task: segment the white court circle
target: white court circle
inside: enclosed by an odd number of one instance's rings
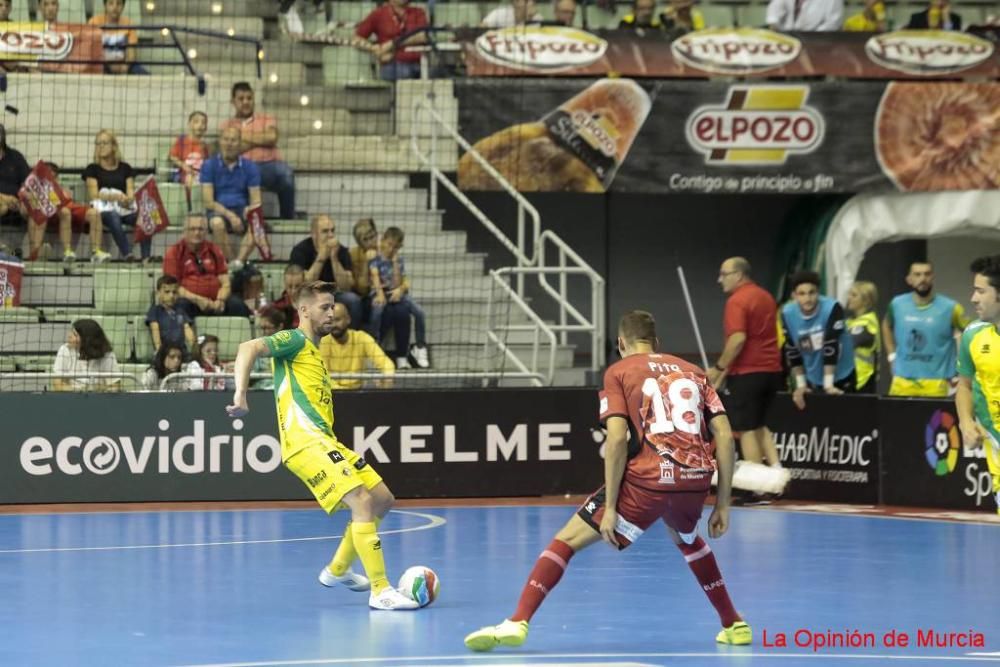
[[[0,554],[53,553],[62,552],[123,551],[128,550],[162,549],[264,544],[286,543],[337,540],[344,536],[339,534],[308,537],[252,540],[239,540],[212,542],[101,546],[91,547],[72,547],[17,549],[0,549]],[[403,510],[391,510],[392,513],[414,516],[427,520],[427,524],[390,530],[379,530],[380,536],[421,531],[441,527],[448,521],[440,516],[426,513]]]

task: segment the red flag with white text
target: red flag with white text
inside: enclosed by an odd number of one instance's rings
[[[27,213],[36,224],[45,224],[71,201],[66,192],[60,187],[54,174],[44,161],[39,161],[29,174],[24,183],[18,192],[18,197],[26,209]]]
[[[261,206],[256,206],[249,209],[247,213],[247,221],[250,227],[254,241],[262,259],[269,262],[272,258],[267,231],[263,216],[263,210]]]
[[[135,226],[135,234],[134,238],[137,243],[153,236],[169,226],[169,220],[153,176],[145,181],[135,192],[135,200],[137,211],[137,218]]]

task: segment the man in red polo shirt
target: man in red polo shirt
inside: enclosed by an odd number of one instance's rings
[[[355,32],[357,36],[367,41],[374,34],[378,46],[365,49],[373,52],[381,64],[380,76],[384,81],[420,78],[420,53],[405,51],[404,46],[426,43],[426,33],[419,33],[397,43],[398,38],[417,29],[428,25],[427,17],[423,9],[409,6],[409,0],[386,0],[386,2],[374,10],[357,25]]]
[[[714,367],[706,371],[713,387],[724,387],[720,393],[734,432],[739,432],[742,459],[757,463],[765,459],[769,465],[780,466],[780,461],[770,432],[765,424],[766,412],[777,391],[784,388],[780,352],[777,340],[777,304],[773,297],[750,278],[751,266],[744,257],[731,257],[722,263],[717,281],[728,296],[724,312],[724,349]]]
[[[176,277],[180,284],[176,308],[188,314],[192,320],[201,315],[219,315],[250,316],[249,309],[242,299],[232,294],[226,261],[219,247],[205,239],[208,228],[207,219],[202,215],[191,215],[186,219],[184,238],[166,250],[162,273]]]

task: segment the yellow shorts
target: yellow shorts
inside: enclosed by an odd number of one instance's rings
[[[897,376],[892,379],[889,391],[889,396],[910,397],[936,397],[941,398],[951,396],[954,392],[951,383],[946,379],[910,379]]]
[[[285,466],[301,480],[309,488],[322,508],[328,513],[332,513],[341,508],[343,497],[353,489],[363,486],[369,490],[381,483],[382,479],[367,462],[355,452],[333,439],[320,440],[298,451],[284,462]]]

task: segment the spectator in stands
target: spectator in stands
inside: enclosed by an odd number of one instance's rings
[[[769,28],[773,30],[788,31],[840,31],[843,22],[844,0],[810,0],[806,3],[801,0],[770,0],[766,12],[766,21]]]
[[[575,21],[577,8],[576,0],[553,0],[553,14],[555,22],[564,26],[573,26]]]
[[[305,273],[301,266],[294,264],[289,264],[285,269],[283,276],[283,291],[280,297],[270,306],[280,310],[284,313],[288,328],[298,328],[298,312],[294,305],[295,296],[298,290],[305,281],[304,278]]]
[[[192,320],[201,315],[218,315],[249,316],[250,312],[240,298],[231,294],[231,285],[225,258],[218,246],[204,239],[208,228],[205,217],[201,215],[191,215],[187,218],[183,238],[167,250],[163,265],[163,274],[175,277],[180,283],[177,309],[184,311]]]
[[[135,62],[136,56],[135,48],[138,42],[137,30],[115,30],[103,29],[101,33],[105,64],[105,72],[115,74],[150,74],[147,69]],[[123,15],[125,0],[104,0],[104,13],[93,16],[89,21],[89,25],[102,27],[109,25],[129,26],[133,23]]]
[[[962,31],[962,19],[960,15],[950,11],[950,3],[946,0],[930,0],[928,9],[911,14],[906,29],[926,29]]]
[[[7,144],[5,127],[0,124],[0,226],[26,226],[29,243],[29,260],[36,260],[48,252],[42,252],[45,232],[45,226],[36,224],[29,220],[23,206],[18,197],[18,192],[31,171],[23,155],[18,151]],[[43,256],[40,259],[48,259]]]
[[[913,291],[896,296],[890,303],[882,323],[883,340],[893,376],[889,391],[889,396],[928,397],[942,398],[951,395],[957,386],[957,350],[956,339],[970,322],[963,307],[953,299],[934,292],[934,271],[931,262],[913,262],[905,280]]]
[[[340,244],[336,234],[336,223],[329,215],[319,214],[311,217],[311,235],[294,246],[290,255],[290,262],[304,268],[304,282],[311,282],[317,280],[334,283],[337,289],[335,297],[336,301],[345,305],[349,311],[353,322],[360,326],[362,319],[362,305],[360,297],[352,291],[353,286],[352,261],[348,249]]]
[[[43,21],[51,25],[58,24],[59,0],[39,0],[38,5],[38,10],[42,21]]]
[[[875,309],[878,298],[877,287],[870,281],[856,281],[849,291],[846,308],[850,316],[846,323],[853,342],[855,354],[855,369],[857,377],[857,392],[869,394],[877,393],[877,369],[880,346],[880,329],[879,322]]]
[[[73,201],[71,193],[63,187],[61,183],[57,183],[62,190],[64,197],[70,200],[69,204],[58,211],[48,222],[49,226],[58,225],[59,235],[64,247],[63,254],[64,261],[74,261],[76,256],[73,250],[72,237],[73,230],[82,230],[85,226],[89,230],[91,245],[91,262],[102,263],[110,259],[110,254],[102,250],[102,236],[103,229],[100,214],[92,207]],[[47,161],[46,164],[58,180],[59,172],[59,165]]]
[[[261,190],[261,176],[257,165],[251,160],[240,155],[240,130],[233,127],[228,127],[223,130],[219,140],[220,152],[203,163],[200,179],[202,186],[202,196],[214,241],[221,248],[226,259],[231,261],[233,270],[238,270],[255,249],[252,231],[247,221],[247,215],[251,208],[262,205]],[[234,261],[229,237],[230,233],[243,234],[238,254]]]
[[[368,265],[378,254],[378,233],[374,221],[370,218],[357,220],[352,230],[356,244],[350,251],[353,279],[353,290],[363,299],[364,311],[370,311],[370,305],[367,301],[371,292]]]
[[[219,338],[213,335],[199,335],[192,355],[192,359],[185,369],[188,374],[200,375],[226,372],[223,366],[219,364],[218,354]],[[192,390],[216,390],[220,391],[226,389],[226,378],[195,378],[188,380],[188,387]]]
[[[705,29],[705,21],[701,12],[694,8],[694,0],[671,0],[661,16],[664,29],[674,34],[685,34],[692,31]]]
[[[381,65],[380,75],[383,80],[392,81],[403,79],[415,79],[420,77],[420,53],[407,51],[402,47],[426,43],[426,34],[422,32],[411,35],[400,42],[401,37],[429,24],[426,14],[422,8],[410,6],[409,0],[387,0],[383,4],[372,11],[356,26],[355,34],[364,40],[360,47],[373,53]],[[373,50],[369,41],[374,34],[377,46]]]
[[[159,390],[163,379],[172,374],[180,372],[185,352],[183,348],[173,343],[166,343],[158,349],[150,365],[143,374],[142,381],[143,388],[149,390]],[[184,386],[180,383],[176,383],[170,388],[178,389]]]
[[[323,337],[320,342],[320,355],[329,373],[358,373],[364,371],[366,367],[381,371],[384,375],[394,375],[396,367],[371,336],[365,332],[350,329],[350,315],[344,305],[337,303],[334,308],[334,324],[330,335]],[[333,378],[330,383],[333,390],[357,389],[362,386],[362,379],[339,379]],[[389,386],[381,383],[380,386]]]
[[[288,164],[282,160],[276,145],[279,138],[277,122],[273,115],[255,112],[255,98],[253,89],[248,82],[238,82],[233,85],[231,93],[231,102],[235,111],[235,117],[223,122],[221,130],[231,127],[238,128],[241,133],[239,149],[243,156],[256,164],[260,173],[260,185],[264,190],[275,193],[279,198],[280,214],[281,219],[292,219],[296,218],[294,172]]]
[[[145,322],[150,332],[154,350],[158,351],[162,345],[168,344],[180,347],[185,353],[195,345],[195,335],[193,327],[193,321],[186,311],[177,307],[180,284],[178,278],[173,275],[163,275],[156,281],[156,297],[157,303],[150,308],[146,315]]]
[[[624,16],[619,23],[618,29],[625,29],[634,30],[641,33],[648,30],[655,31],[663,30],[663,24],[660,17],[656,13],[656,0],[633,0],[632,11]]]
[[[190,194],[190,189],[199,181],[199,177],[203,163],[210,155],[209,148],[202,140],[207,130],[208,119],[206,114],[201,111],[194,111],[188,117],[188,133],[180,135],[175,141],[169,153],[169,158],[176,168],[173,177],[175,182],[183,183]]]
[[[866,0],[863,10],[849,17],[845,20],[843,28],[845,31],[862,32],[885,32],[888,28],[885,11],[885,7],[882,0]]]
[[[259,337],[268,337],[286,328],[287,322],[284,312],[272,306],[267,306],[258,313],[255,319]],[[272,374],[271,359],[259,355],[252,368],[252,373],[261,373]],[[274,389],[273,376],[269,378],[263,378],[253,381],[252,386],[257,389]]]
[[[412,357],[419,368],[429,368],[429,361],[425,331],[425,315],[422,309],[410,296],[410,283],[400,251],[403,246],[404,232],[396,227],[388,227],[383,234],[379,254],[369,263],[370,279],[374,296],[372,302],[371,330],[376,340],[380,339],[391,325],[394,331],[396,364],[399,369],[411,368],[408,357]],[[411,314],[416,328],[416,341],[413,347],[409,346]]]
[[[232,292],[241,299],[246,306],[253,314],[257,314],[268,305],[265,288],[264,277],[258,269],[252,264],[248,264],[232,275]]]
[[[121,371],[111,345],[100,325],[94,319],[84,318],[73,322],[67,336],[67,341],[58,350],[53,367],[53,373],[68,375],[78,374],[84,377],[70,377],[54,378],[53,391],[117,391],[120,383],[120,378],[103,378],[85,377],[89,373],[117,373]]]
[[[103,129],[96,135],[95,142],[94,161],[82,172],[91,206],[99,212],[104,226],[111,234],[119,250],[120,258],[127,258],[130,254],[130,242],[123,226],[134,226],[137,219],[137,212],[134,198],[135,189],[133,168],[121,159],[121,152],[116,136],[111,130]],[[152,237],[140,241],[141,257],[144,261],[150,260]]]
[[[9,22],[12,8],[12,4],[11,0],[0,0],[0,22]]]
[[[487,28],[497,29],[523,25],[529,23],[543,21],[541,15],[537,13],[534,0],[511,0],[510,4],[505,5],[492,9],[482,21],[481,26]]]

